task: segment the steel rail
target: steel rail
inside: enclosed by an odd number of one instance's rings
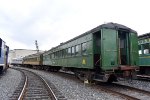
[[[140,99],[127,95],[116,91],[108,88],[104,86],[105,87],[101,86],[99,87],[104,91],[110,92],[118,95],[129,100],[140,100]]]
[[[25,92],[25,89],[27,86],[28,79],[26,75],[25,83],[23,88],[18,99],[19,100],[23,100],[23,96]],[[24,73],[23,71],[22,73]]]
[[[126,88],[128,88],[134,91],[136,91],[140,93],[144,93],[145,94],[150,95],[150,91],[148,91],[137,88],[125,85],[114,83],[112,84],[114,85]]]
[[[58,100],[55,94],[51,88],[45,80],[46,79],[44,79],[40,76],[38,75],[45,84],[47,88],[48,86],[48,92],[49,90],[51,94],[49,95],[52,95],[54,100]],[[34,72],[34,74],[35,74],[35,73]],[[36,75],[37,75],[37,74],[36,73]]]
[[[98,85],[98,88],[99,86],[102,91],[107,91],[107,92],[115,94],[121,96],[123,98],[130,100],[140,100],[140,99],[127,95],[116,91],[108,88],[107,87]],[[73,74],[62,72],[64,71],[59,72],[62,73],[66,75],[71,75]]]
[[[20,71],[24,73],[24,72],[20,70],[24,70],[27,71],[33,74],[39,78],[44,84],[47,88],[47,90],[51,99],[54,100],[58,100],[57,97],[50,86],[48,84],[44,78],[43,78],[39,75],[31,71],[24,69],[19,69]],[[25,88],[27,87],[27,84],[28,80],[26,83],[26,87],[25,85],[21,93],[21,94],[18,99],[18,100],[22,100],[25,92]],[[27,81],[27,77],[26,75],[26,79]]]

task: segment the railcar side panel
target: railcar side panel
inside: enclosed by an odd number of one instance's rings
[[[84,68],[93,69],[93,51],[91,50],[93,50],[92,46],[93,48],[92,34],[87,34],[89,35],[81,36],[81,37],[68,42],[55,48],[54,50],[50,50],[53,52],[49,52],[46,56],[46,54],[43,55],[43,64],[45,65],[56,66],[71,67],[80,68]]]
[[[139,60],[138,57],[139,59],[138,52],[138,39],[137,34],[133,33],[131,33],[130,36],[130,62],[132,66],[138,66],[139,64]]]
[[[141,66],[150,67],[150,55],[140,55],[139,60],[140,67]]]

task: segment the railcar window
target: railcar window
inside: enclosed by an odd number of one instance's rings
[[[34,60],[37,61],[39,60],[38,57]]]
[[[46,57],[43,57],[44,62],[46,59],[47,61]]]
[[[60,57],[59,56],[59,51],[57,51],[56,54],[56,58]]]
[[[68,56],[71,56],[71,48],[69,46],[68,51]]]
[[[144,54],[150,54],[150,44],[148,43],[147,43],[143,45],[143,48]]]
[[[86,55],[87,53],[87,43],[82,43],[81,47],[82,49],[82,55]]]
[[[48,60],[49,59],[49,55],[46,55],[45,58],[45,60]]]
[[[58,58],[58,50],[56,53],[56,58]]]
[[[87,54],[91,54],[92,53],[91,50],[92,52],[91,47],[91,43],[93,42],[89,41],[86,43]]]
[[[71,49],[71,55],[74,56],[75,54],[75,49],[74,45]]]
[[[61,58],[61,51],[59,51],[59,53],[58,57]]]
[[[79,55],[79,45],[76,45],[75,48],[75,54],[76,56]]]
[[[52,58],[52,54],[49,54],[50,60]]]
[[[65,49],[63,49],[62,52],[62,56],[64,59],[65,55]]]
[[[65,49],[65,57],[67,57],[68,53],[68,49],[69,48]]]
[[[54,54],[56,59],[57,55],[56,52]]]
[[[54,52],[52,55],[52,58],[54,58]]]
[[[59,58],[59,51],[57,51],[57,58]]]
[[[43,57],[43,60],[45,60],[45,57]]]
[[[58,58],[58,56],[59,52],[57,50],[56,54],[56,58]]]
[[[62,58],[62,51],[63,50],[59,51],[59,57]]]
[[[141,45],[137,46],[139,47],[139,54],[142,54]]]
[[[57,50],[56,54],[56,58],[60,57],[59,56],[59,52]]]
[[[54,52],[54,58],[56,58],[56,52]]]

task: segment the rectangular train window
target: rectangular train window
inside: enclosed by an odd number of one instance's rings
[[[64,59],[65,55],[65,49],[63,49],[62,52],[62,56]]]
[[[61,57],[60,56],[60,51],[57,51],[57,58]]]
[[[71,55],[74,56],[75,54],[75,49],[74,45],[71,49]]]
[[[49,54],[50,59],[52,59],[52,54]]]
[[[69,48],[65,49],[65,57],[69,56],[68,55],[68,49]]]
[[[143,45],[143,50],[144,54],[150,54],[150,44],[148,43],[144,44]]]
[[[55,58],[57,58],[57,52],[53,53],[55,54]]]
[[[71,56],[71,48],[69,46],[68,51],[68,56]]]
[[[87,55],[87,43],[82,43],[81,46],[82,51],[82,55]]]
[[[62,58],[62,54],[63,50],[59,51],[59,57]]]
[[[60,57],[59,56],[59,52],[57,50],[56,54],[56,58]]]
[[[55,56],[53,52],[52,54],[52,59],[54,59],[54,55]]]
[[[137,46],[139,47],[139,54],[141,55],[142,54],[141,45]]]
[[[79,46],[81,45],[76,45],[75,48],[75,54],[77,57],[80,53],[79,54],[80,49]]]

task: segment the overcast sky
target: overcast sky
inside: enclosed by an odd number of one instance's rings
[[[0,0],[0,38],[2,38],[11,49],[36,49],[35,44],[35,40],[37,40],[39,45],[39,50],[48,50],[52,47],[59,45],[62,42],[64,42],[89,30],[99,25],[104,23],[111,22],[122,24],[136,30],[138,34],[142,34],[150,32],[150,0]]]

